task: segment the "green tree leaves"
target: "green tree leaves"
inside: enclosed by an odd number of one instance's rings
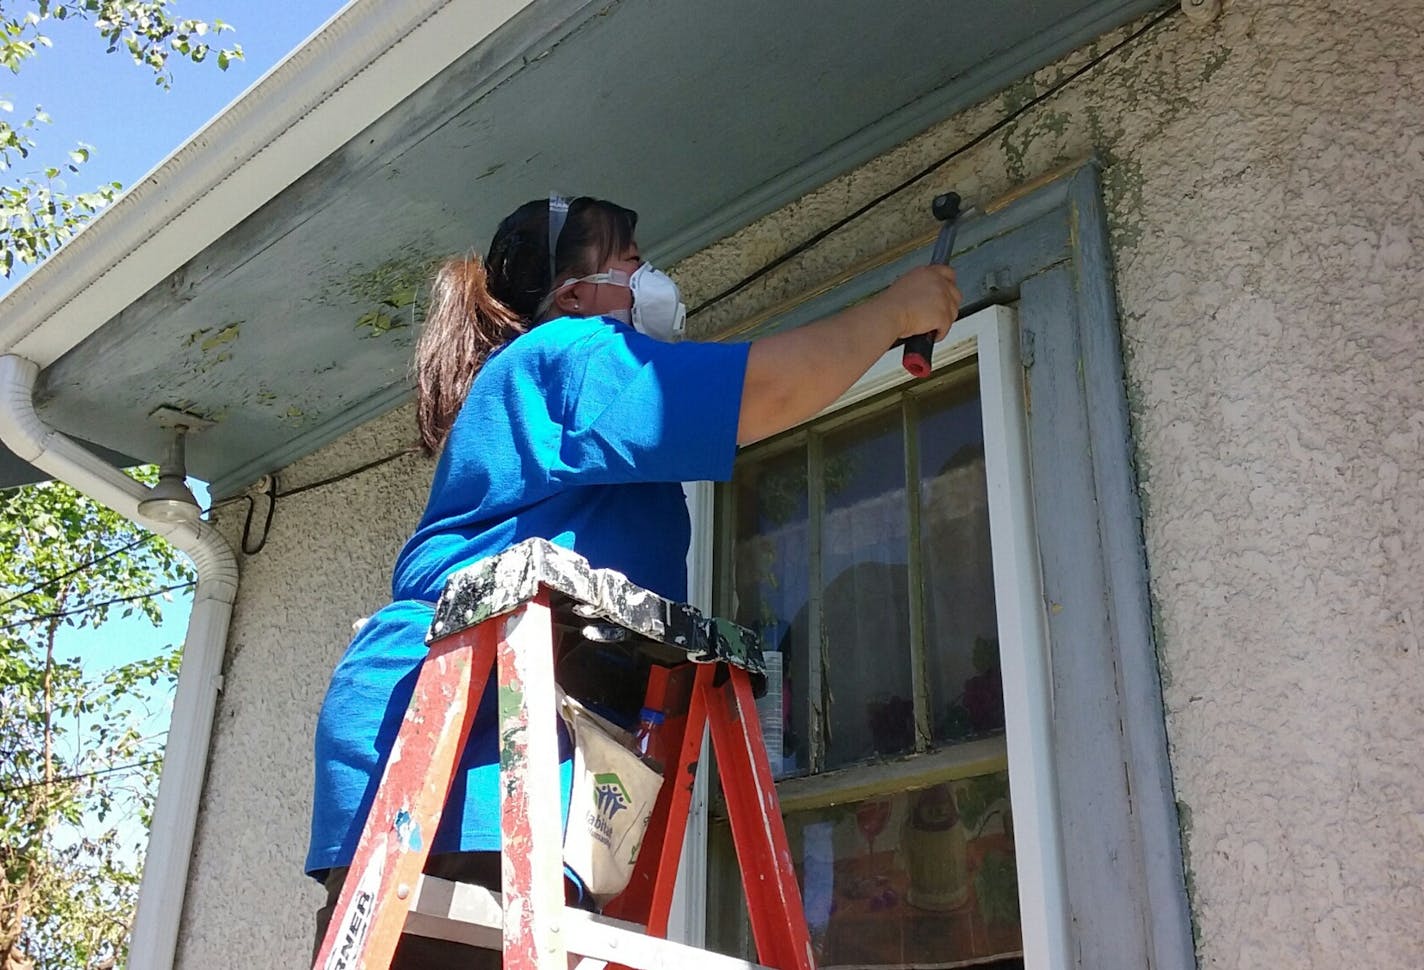
[[[174,56],[200,64],[213,52],[212,39],[234,28],[219,19],[210,23],[192,19],[178,19],[172,15],[177,0],[70,0],[58,3],[48,0],[16,3],[12,1],[0,3],[0,64],[17,72],[26,60],[37,55],[39,48],[53,45],[42,29],[47,21],[77,18],[89,21],[107,44],[107,52],[126,51],[136,65],[152,70],[157,84],[166,88],[173,83],[168,61]],[[230,62],[244,57],[240,44],[218,48],[219,67],[225,70]]]
[[[61,484],[52,483],[0,493],[0,753],[0,940],[0,966],[33,964],[36,970],[95,970],[124,964],[129,926],[138,890],[142,844],[150,819],[165,737],[154,731],[139,697],[164,695],[176,678],[179,660],[176,646],[130,663],[87,668],[57,652],[57,636],[64,627],[94,628],[122,609],[159,623],[164,606],[174,598],[142,594],[193,579],[190,566],[172,546]]]
[[[212,56],[221,71],[244,57],[241,45],[213,46],[216,37],[233,29],[221,20],[209,22],[174,17],[177,0],[32,0],[25,2],[0,0],[0,65],[15,73],[53,43],[43,31],[47,22],[80,19],[90,23],[112,54],[124,50],[136,65],[151,71],[156,84],[165,89],[172,85],[171,58],[202,64]],[[0,273],[10,277],[18,264],[35,264],[61,245],[114,199],[123,186],[116,182],[73,195],[60,180],[62,169],[54,164],[26,172],[19,168],[36,146],[33,136],[36,126],[49,123],[50,118],[38,105],[28,117],[16,122],[6,117],[15,114],[14,104],[0,98],[0,171],[16,171],[14,180],[0,186]],[[81,144],[68,152],[68,172],[76,174],[90,159],[93,147]]]

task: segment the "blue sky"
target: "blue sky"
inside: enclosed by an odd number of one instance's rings
[[[74,20],[47,23],[43,31],[53,41],[15,75],[0,73],[0,98],[14,104],[14,121],[25,119],[39,105],[54,119],[34,132],[37,147],[25,166],[10,174],[38,176],[47,165],[64,166],[68,152],[82,142],[93,147],[91,159],[76,175],[67,173],[63,190],[75,194],[115,180],[126,186],[138,181],[345,5],[341,0],[177,0],[172,13],[181,18],[228,21],[237,29],[220,37],[222,44],[241,43],[247,57],[222,72],[212,60],[199,66],[172,59],[173,86],[166,91],[154,83],[152,72],[134,65],[125,50],[107,55],[104,41],[89,23]],[[61,657],[79,656],[92,673],[159,652],[166,646],[183,642],[191,597],[181,593],[165,609],[164,622],[156,628],[140,616],[111,620],[98,630],[63,629],[56,644]],[[147,710],[146,727],[160,731],[166,723],[172,698],[161,696],[134,697],[134,710]],[[8,281],[0,277],[0,296],[23,277],[23,269]],[[21,16],[33,3],[11,3],[8,13]],[[198,486],[200,501],[206,503],[206,491]]]
[[[49,165],[64,166],[68,152],[81,142],[94,146],[91,159],[76,176],[65,171],[65,190],[75,194],[111,181],[133,185],[345,5],[337,0],[177,0],[173,12],[180,18],[227,21],[237,29],[218,38],[225,47],[236,41],[244,48],[246,60],[233,63],[226,72],[218,70],[213,58],[201,66],[170,59],[175,82],[167,92],[155,85],[152,72],[134,64],[124,49],[107,55],[105,41],[89,23],[73,19],[43,25],[54,46],[26,62],[18,75],[0,72],[0,98],[14,103],[13,120],[22,120],[38,104],[54,119],[52,124],[39,126],[34,138],[39,147],[16,173],[37,176]],[[14,3],[6,10],[16,16],[33,7],[33,3]],[[18,273],[10,280],[0,279],[0,295],[22,276]]]

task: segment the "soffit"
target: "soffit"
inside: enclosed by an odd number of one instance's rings
[[[746,0],[672,4],[655,0],[615,0],[534,43],[516,65],[493,76],[478,47],[126,308],[43,373],[37,401],[41,415],[55,426],[119,452],[152,461],[163,452],[162,432],[146,417],[161,404],[190,410],[216,423],[188,442],[189,472],[212,483],[218,496],[299,457],[402,401],[419,316],[410,299],[435,258],[485,246],[498,219],[526,199],[553,190],[608,197],[640,210],[640,243],[653,259],[667,263],[733,231],[1152,5],[1046,0],[909,0],[791,5]],[[24,468],[0,468],[0,484],[13,484]]]

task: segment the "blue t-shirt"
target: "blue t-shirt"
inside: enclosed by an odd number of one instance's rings
[[[660,343],[608,318],[565,318],[541,324],[492,355],[479,373],[438,460],[426,511],[393,568],[393,602],[375,614],[355,636],[333,675],[317,725],[314,809],[307,871],[314,874],[349,863],[426,651],[424,642],[443,583],[450,573],[526,538],[541,537],[579,552],[595,566],[612,568],[669,599],[686,600],[686,557],[691,529],[680,482],[731,477],[748,344]],[[490,851],[499,849],[496,714],[491,676],[431,851]],[[562,769],[566,807],[571,770],[566,749]]]

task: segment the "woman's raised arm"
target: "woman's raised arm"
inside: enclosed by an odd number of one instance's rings
[[[798,425],[825,408],[856,382],[899,338],[934,331],[936,341],[941,340],[956,317],[961,299],[952,268],[936,264],[911,270],[874,298],[799,328],[753,341],[750,349],[739,416],[738,444],[745,445]]]

